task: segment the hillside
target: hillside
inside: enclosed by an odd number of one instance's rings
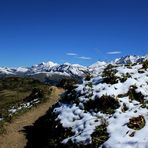
[[[50,95],[46,101],[37,105],[36,107],[31,108],[26,112],[22,114],[9,123],[5,124],[5,134],[0,134],[0,147],[3,148],[15,148],[13,147],[20,148],[24,148],[27,142],[27,140],[25,134],[23,133],[24,127],[31,126],[37,119],[45,114],[52,105],[58,101],[59,97],[59,96],[64,90],[60,88],[52,87],[52,91]]]
[[[47,85],[37,80],[29,78],[13,77],[7,77],[5,78],[1,78],[0,81],[0,133],[3,132],[3,128],[2,127],[4,122],[7,121],[11,121],[13,117],[17,116],[17,115],[21,114],[32,107],[44,101],[49,97],[51,92],[50,85]]]
[[[34,147],[39,146],[40,148],[51,147],[73,147],[71,148],[79,147],[83,148],[84,147],[88,148],[101,147],[113,148],[126,147],[140,147],[147,148],[148,139],[147,135],[148,131],[148,61],[146,57],[142,61],[138,61],[130,63],[119,63],[114,62],[110,63],[102,64],[101,69],[99,69],[98,62],[95,66],[94,64],[92,69],[97,70],[91,74],[86,76],[83,80],[83,83],[71,86],[67,90],[62,96],[61,100],[52,108],[50,108],[46,115],[42,117],[35,122],[34,126],[26,129],[26,133],[28,138],[28,143],[27,147]],[[41,139],[41,135],[43,136]]]

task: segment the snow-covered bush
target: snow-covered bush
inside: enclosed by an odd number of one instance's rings
[[[145,126],[145,121],[144,116],[141,115],[137,117],[131,117],[133,118],[129,119],[129,123],[127,125],[128,127],[134,129],[135,130],[139,130]]]
[[[115,109],[119,108],[119,105],[118,100],[110,96],[107,96],[103,95],[103,96],[99,98],[97,95],[94,100],[90,99],[85,103],[84,104],[84,109],[88,111],[92,110],[96,112],[100,111],[101,112],[108,114],[111,114],[115,112]]]
[[[147,58],[144,62],[143,60],[142,67],[142,68],[147,69],[148,67],[148,60]]]
[[[115,75],[117,72],[118,71],[114,68],[116,67],[110,64],[104,69],[104,70],[102,74],[103,79],[104,77],[103,82],[109,84],[114,84],[118,82],[119,78]]]
[[[145,102],[144,101],[144,97],[141,92],[138,92],[136,91],[137,87],[135,86],[130,86],[128,93],[129,99],[131,100],[135,100],[140,102],[141,103]]]

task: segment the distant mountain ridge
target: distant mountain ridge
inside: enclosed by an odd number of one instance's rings
[[[80,78],[81,78],[89,73],[97,72],[101,71],[102,68],[108,64],[112,63],[113,64],[130,64],[142,62],[143,60],[148,59],[148,56],[133,56],[129,55],[131,56],[127,56],[116,59],[114,61],[108,62],[102,61],[98,61],[90,66],[88,66],[88,67],[77,64],[72,64],[68,63],[60,64],[54,63],[50,61],[46,62],[48,63],[43,62],[39,64],[31,66],[32,67],[20,67],[16,68],[0,67],[0,77],[11,76],[20,76],[25,77],[23,76],[38,78],[36,79],[40,79],[43,81],[50,77],[50,78],[55,79],[52,77],[56,76],[56,80],[58,76],[58,81],[60,76],[61,78],[65,77]]]
[[[148,56],[135,56],[137,55],[131,56],[133,55],[127,55],[129,56],[120,57],[122,58],[115,59],[114,63],[117,64],[130,64],[143,62],[143,59],[144,61],[147,57],[148,59]]]
[[[63,79],[69,78],[73,78],[79,80],[85,75],[88,73],[88,68],[80,65],[78,64],[74,64],[66,63],[59,65],[61,64],[54,63],[50,61],[46,63],[43,63],[45,62],[35,65],[34,65],[30,67],[20,67],[16,68],[0,67],[0,77],[8,77],[13,76],[26,77],[30,77],[41,80],[42,81],[47,81],[51,83],[55,84],[59,82]]]

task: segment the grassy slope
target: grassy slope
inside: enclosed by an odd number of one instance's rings
[[[6,131],[4,135],[0,135],[0,146],[4,148],[12,147],[23,148],[24,148],[27,142],[26,135],[25,133],[24,135],[24,131],[26,128],[27,127],[31,126],[36,120],[44,115],[48,111],[49,107],[50,107],[54,104],[59,100],[59,96],[64,90],[60,88],[56,88],[53,85],[51,94],[47,100],[42,103],[38,104],[37,106],[30,109],[26,112],[14,120],[10,123],[7,123],[5,127]],[[40,135],[40,138],[44,137],[44,135]],[[35,146],[38,148],[39,146],[40,145]],[[35,129],[38,131],[38,130],[40,131],[39,129]],[[51,126],[49,125],[48,125],[49,127]],[[48,131],[48,128],[47,129]],[[39,141],[40,143],[40,140]]]
[[[20,106],[18,105],[24,102],[24,100],[23,99],[30,95],[33,89],[36,88],[37,88],[43,92],[44,96],[44,98],[43,99],[48,97],[49,96],[51,91],[50,90],[50,86],[43,83],[37,80],[36,80],[29,78],[11,77],[7,78],[1,78],[0,81],[0,117],[5,117],[5,118],[7,122],[7,118],[9,115],[8,110],[13,106]],[[8,119],[9,121],[9,118]]]

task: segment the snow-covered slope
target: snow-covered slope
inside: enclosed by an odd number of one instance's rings
[[[49,71],[52,67],[56,66],[60,66],[56,63],[54,63],[50,61],[46,63],[44,62],[41,63],[33,66],[30,68],[30,72],[34,73],[41,72],[45,72]]]
[[[89,69],[90,73],[91,73],[95,75],[99,75],[97,74],[101,73],[104,68],[108,63],[104,61],[100,62],[102,61],[97,61],[97,62],[89,66]]]
[[[113,60],[113,63],[118,64],[129,64],[138,63],[142,62],[146,57],[147,59],[147,56],[133,56],[129,55],[129,56],[122,57],[117,59],[116,58],[114,62]]]
[[[4,67],[0,67],[0,75],[7,75],[14,74],[14,70],[10,68]]]
[[[79,65],[66,63],[58,66],[56,66],[51,68],[50,71],[50,72],[54,72],[65,73],[70,75],[74,75],[81,76],[85,74],[86,71],[87,73],[87,68]]]
[[[101,61],[97,61],[97,62],[93,64],[88,67],[90,72],[95,75],[97,75],[102,72],[102,71],[104,68],[105,67],[109,64],[118,64],[116,65],[120,64],[123,65],[127,64],[127,65],[129,64],[140,63],[147,59],[148,59],[148,58],[147,54],[146,56],[141,56],[129,55],[127,56],[123,56],[125,57],[118,58],[114,60],[109,62]]]
[[[73,144],[76,148],[83,144],[92,147],[120,148],[125,147],[137,148],[138,147],[147,148],[148,144],[148,135],[147,137],[148,129],[148,60],[141,63],[137,63],[137,59],[133,65],[103,64],[104,68],[102,68],[101,72],[97,72],[99,76],[89,77],[83,80],[83,84],[79,84],[74,90],[70,91],[68,90],[63,98],[65,101],[61,101],[57,107],[55,107],[54,112],[57,116],[56,121],[60,121],[63,128],[72,130],[66,138],[62,139],[62,143],[66,145],[71,145]],[[95,64],[95,70],[100,70],[97,69]]]

